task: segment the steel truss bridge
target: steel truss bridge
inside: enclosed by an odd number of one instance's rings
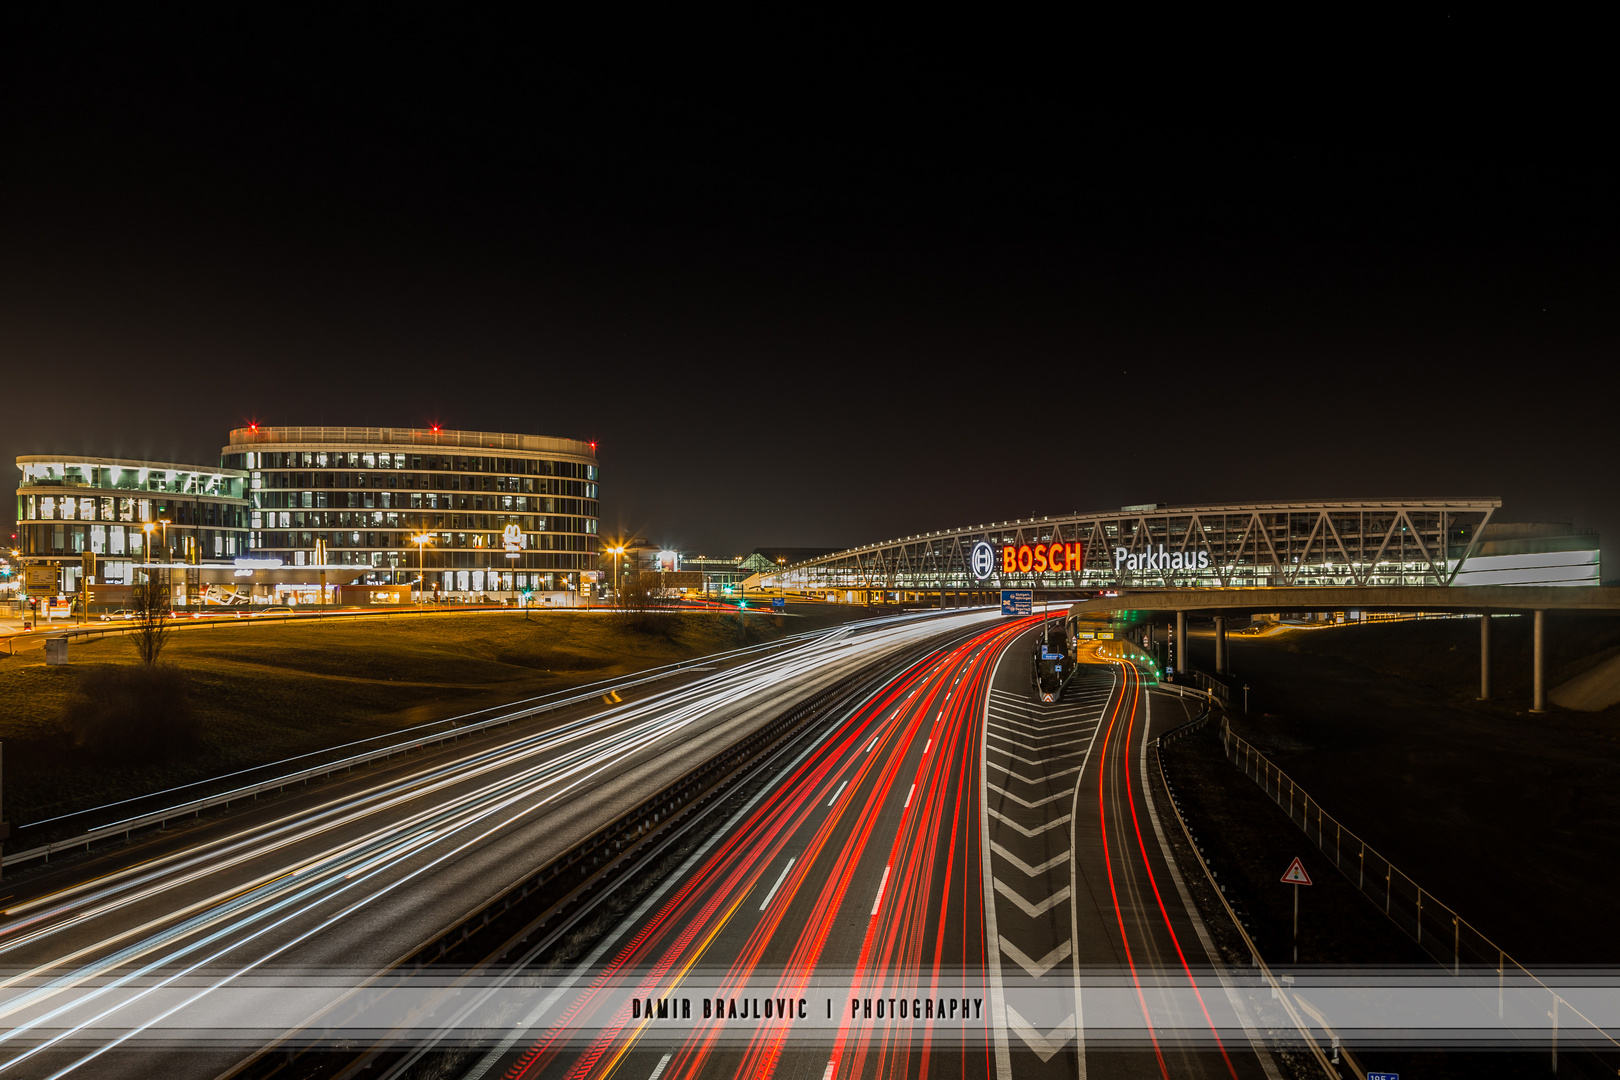
[[[931,594],[1012,588],[1071,591],[1123,588],[1225,588],[1343,586],[1449,586],[1478,546],[1484,527],[1502,502],[1493,498],[1363,500],[1177,507],[1150,506],[1004,522],[906,537],[852,549],[800,563],[750,581],[749,585],[810,593],[854,590]],[[1002,548],[1073,543],[1084,545],[1078,568],[1044,572],[1004,570]],[[975,573],[971,554],[979,543],[988,544],[994,556],[985,575]]]

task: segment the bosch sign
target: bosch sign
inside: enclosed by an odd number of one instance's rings
[[[1054,542],[1045,544],[1003,545],[1001,549],[1000,568],[1003,574],[1023,573],[1078,572],[1083,567],[1084,545],[1080,542]],[[973,576],[981,581],[990,577],[997,570],[994,550],[988,542],[980,541],[973,546],[969,554],[969,564]]]
[[[1023,545],[1004,545],[1002,551],[1002,568],[1004,573],[1074,572],[1082,569],[1084,546],[1079,542],[1055,542],[1047,544]]]

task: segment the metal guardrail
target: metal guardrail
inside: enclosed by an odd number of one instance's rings
[[[1341,1076],[1312,1033],[1311,1028],[1290,991],[1290,985],[1277,977],[1266,963],[1249,930],[1251,924],[1246,912],[1237,906],[1217,879],[1182,811],[1179,798],[1165,771],[1163,748],[1206,727],[1212,715],[1211,708],[1206,708],[1196,717],[1154,740],[1154,757],[1161,783],[1166,791],[1177,823],[1213,894],[1220,902],[1230,921],[1249,953],[1251,962],[1271,991],[1272,999],[1279,1002],[1290,1024],[1299,1032],[1325,1077]],[[1358,1080],[1365,1080],[1366,1075],[1345,1047],[1346,1059]],[[1338,1038],[1333,1036],[1334,1062],[1340,1048]],[[1320,1025],[1326,1032],[1326,1023]]]
[[[599,697],[608,689],[621,690],[671,677],[696,666],[709,664],[796,642],[797,636],[776,642],[698,658],[651,670],[639,677],[608,683],[598,683],[566,696],[403,742],[348,756],[222,792],[173,805],[148,813],[114,821],[67,839],[55,841],[3,856],[0,866],[7,867],[65,851],[90,847],[99,840],[128,837],[134,831],[154,827],[161,828],[174,819],[199,816],[202,810],[224,806],[296,784],[306,783],[400,754],[449,741]],[[78,813],[93,814],[97,808],[92,808]]]
[[[1222,718],[1221,736],[1225,754],[1270,796],[1349,880],[1427,953],[1455,976],[1493,969],[1498,976],[1497,1017],[1546,1015],[1554,1019],[1554,1072],[1557,1068],[1557,1039],[1572,1037],[1558,1029],[1559,1017],[1573,1017],[1587,1042],[1585,1051],[1620,1052],[1620,1041],[1530,972],[1448,906],[1437,900],[1386,858],[1330,815],[1262,752],[1232,731],[1229,719]]]

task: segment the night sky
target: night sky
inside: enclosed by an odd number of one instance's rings
[[[989,520],[1144,502],[1180,503],[1377,496],[1502,496],[1507,520],[1566,520],[1604,532],[1606,578],[1620,577],[1620,486],[1615,480],[1617,213],[1611,90],[1595,27],[1492,24],[1428,13],[1391,26],[1192,26],[832,24],[808,8],[766,22],[566,24],[393,18],[381,7],[365,22],[196,12],[164,22],[66,17],[5,23],[0,192],[0,459],[56,451],[214,462],[230,428],[244,424],[440,425],[598,440],[604,531],[631,530],[689,551],[732,555],[759,545],[841,546]]]

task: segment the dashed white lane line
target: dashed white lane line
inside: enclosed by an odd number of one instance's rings
[[[878,912],[886,886],[887,880],[890,873],[890,867],[886,866],[881,880],[879,889],[870,915],[874,917]]]
[[[875,736],[871,743],[869,745],[867,749],[866,753],[870,753],[874,747],[879,737]]]
[[[914,794],[916,785],[912,783],[905,801],[903,805],[903,809],[908,808]]]
[[[655,1068],[650,1075],[648,1080],[658,1080],[672,1058],[672,1054],[665,1054],[660,1060]]]
[[[844,789],[848,785],[848,780],[844,780],[836,791],[827,805],[829,808],[834,805]]]
[[[796,860],[796,856],[790,858],[776,882],[766,896],[760,906],[759,910],[764,911],[782,884],[794,864]]]
[[[931,747],[932,738],[930,738],[925,745],[925,748],[922,754],[926,755]]]

